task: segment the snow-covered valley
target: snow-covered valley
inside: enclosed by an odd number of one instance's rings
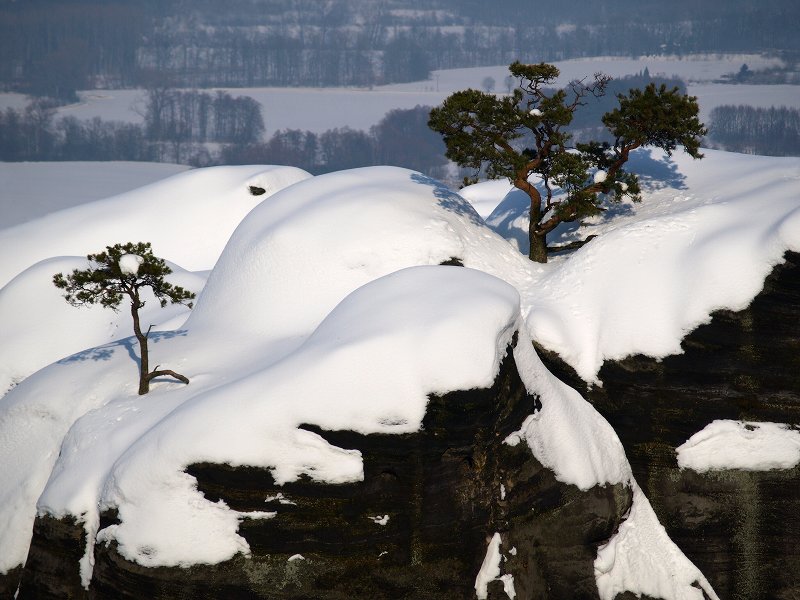
[[[281,129],[296,129],[320,134],[330,129],[346,127],[365,131],[377,124],[390,110],[439,105],[452,92],[470,87],[482,90],[484,80],[488,78],[495,82],[497,93],[506,92],[504,80],[508,75],[508,65],[434,71],[428,80],[363,88],[226,88],[221,90],[236,96],[248,96],[261,103],[268,136]],[[706,121],[712,109],[723,104],[744,104],[759,107],[782,106],[800,108],[800,95],[796,85],[731,85],[716,82],[724,75],[737,72],[744,63],[754,70],[764,69],[781,64],[780,59],[752,54],[713,55],[665,56],[645,56],[636,58],[602,57],[566,60],[554,63],[562,72],[557,84],[565,85],[571,80],[584,78],[596,72],[602,72],[616,78],[632,75],[648,69],[652,76],[679,77],[688,83],[688,93],[698,97],[701,119]],[[72,116],[85,121],[98,117],[104,120],[141,123],[143,119],[144,90],[87,90],[79,93],[81,101],[58,109],[58,116]],[[0,109],[9,108],[21,109],[26,103],[26,97],[20,94],[0,93]]]

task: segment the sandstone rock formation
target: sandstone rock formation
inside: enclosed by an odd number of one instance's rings
[[[527,395],[509,349],[493,387],[431,397],[421,432],[401,435],[363,435],[347,431],[325,431],[310,425],[305,426],[339,447],[361,450],[364,462],[364,481],[355,484],[325,485],[306,480],[276,486],[268,470],[205,463],[190,465],[186,471],[197,478],[199,488],[210,500],[222,500],[235,509],[275,511],[275,518],[243,521],[239,530],[251,547],[252,557],[239,556],[223,564],[185,568],[145,568],[124,559],[113,546],[96,546],[93,580],[88,590],[81,588],[77,565],[84,551],[81,525],[40,515],[18,598],[209,598],[234,597],[269,598],[474,598],[474,583],[492,534],[500,531],[505,549],[516,548],[502,568],[513,576],[518,598],[597,598],[593,567],[597,547],[613,534],[631,503],[631,490],[622,486],[597,487],[585,492],[556,481],[552,473],[541,466],[525,445],[512,446],[502,443],[536,407],[538,399]],[[507,598],[499,581],[489,585],[489,598]],[[101,527],[113,522],[115,514],[106,514]]]
[[[723,419],[800,424],[800,255],[788,252],[785,263],[777,266],[766,280],[764,288],[747,309],[739,312],[721,311],[714,314],[711,322],[696,329],[682,341],[683,353],[658,361],[642,356],[606,363],[599,374],[604,386],[592,388],[587,397],[615,429],[623,443],[636,478],[672,539],[707,577],[721,598],[747,600],[800,597],[800,469],[763,471],[730,470],[701,473],[679,469],[674,449],[714,420]],[[552,370],[572,385],[585,387],[570,370],[551,355],[545,359]]]
[[[277,487],[266,470],[204,463],[186,467],[206,497],[242,510],[275,511],[274,519],[242,521],[240,531],[251,546],[252,557],[239,556],[225,563],[184,568],[145,568],[124,559],[113,546],[97,545],[93,581],[88,590],[81,588],[77,565],[84,553],[83,528],[73,520],[39,516],[25,570],[9,572],[0,582],[0,594],[10,598],[20,583],[19,598],[469,598],[490,537],[500,531],[504,548],[517,549],[501,568],[513,575],[517,598],[597,598],[592,565],[596,548],[614,533],[631,502],[630,490],[619,486],[596,487],[586,492],[558,482],[525,448],[501,443],[536,406],[537,399],[527,395],[508,352],[492,389],[455,392],[431,399],[421,432],[396,436],[359,434],[305,426],[339,447],[359,449],[364,457],[365,481],[356,484],[323,485],[304,480]],[[589,389],[555,356],[542,352],[550,369],[570,384],[586,391],[589,399],[615,428],[625,447],[635,475],[672,539],[709,579],[722,599],[800,598],[800,493],[800,468],[758,472],[734,470],[699,473],[678,468],[674,449],[716,418],[800,424],[800,255],[788,254],[786,263],[776,268],[751,306],[740,312],[721,311],[683,340],[684,353],[659,361],[640,356],[605,364],[600,374],[604,386]],[[499,581],[489,585],[489,598],[506,598]],[[102,527],[117,517],[107,512]]]

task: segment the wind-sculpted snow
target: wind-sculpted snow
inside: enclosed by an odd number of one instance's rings
[[[680,342],[688,332],[709,320],[712,312],[720,309],[741,310],[749,304],[763,286],[763,280],[788,250],[800,250],[800,159],[759,157],[705,150],[706,158],[695,161],[680,153],[671,160],[661,154],[642,152],[631,161],[642,174],[646,197],[640,205],[611,205],[609,218],[599,217],[580,230],[562,231],[562,241],[599,235],[567,259],[557,257],[521,291],[527,322],[532,338],[560,354],[586,381],[595,382],[603,361],[639,354],[660,358],[681,352]],[[527,208],[516,199],[513,190],[487,221],[512,240],[520,235],[511,224],[519,223]]]
[[[11,228],[0,230],[0,287],[26,268],[41,260],[62,256],[82,256],[103,250],[105,246],[117,243],[145,241],[152,243],[154,253],[193,271],[211,269],[234,228],[249,211],[273,193],[309,176],[304,170],[290,167],[242,166],[231,167],[227,166],[187,171],[138,189],[109,198],[65,209]],[[265,188],[266,195],[253,196],[248,189],[250,185]],[[49,181],[42,184],[51,186],[53,194],[58,194],[58,181]]]
[[[97,162],[84,161],[0,163],[0,212],[2,216],[0,228],[7,228],[42,217],[50,213],[133,190],[187,170],[192,167],[177,164],[115,161],[103,162],[100,167]],[[0,104],[3,98],[6,94],[0,94]]]
[[[301,337],[308,334],[344,296],[371,280],[409,266],[441,263],[456,257],[466,265],[509,279],[527,276],[527,261],[487,227],[467,202],[434,180],[409,170],[391,167],[371,167],[317,176],[277,194],[249,214],[232,236],[191,316],[191,327],[242,332],[263,339]],[[234,297],[239,310],[228,310]]]
[[[120,195],[67,209],[0,231],[0,329],[3,333],[3,342],[0,346],[0,394],[38,369],[82,350],[130,336],[132,328],[129,310],[113,313],[98,306],[75,309],[68,306],[52,283],[53,274],[86,267],[86,254],[102,251],[106,245],[140,241],[151,242],[157,255],[168,260],[174,273],[167,279],[196,293],[202,289],[207,273],[191,273],[185,270],[202,271],[212,268],[235,227],[252,208],[275,192],[309,176],[306,172],[290,167],[246,166],[242,167],[219,167],[189,171]],[[189,311],[183,306],[159,310],[157,301],[151,297],[142,316],[144,327],[153,324],[155,330],[180,327]],[[251,184],[265,189],[265,194],[254,196],[248,191]],[[51,181],[47,184],[56,187],[59,183]]]
[[[127,338],[133,334],[130,311],[124,308],[116,313],[97,305],[74,308],[64,301],[61,291],[54,287],[52,280],[55,273],[87,268],[88,262],[85,257],[57,257],[36,263],[18,275],[0,290],[0,329],[3,333],[3,341],[0,345],[0,394],[39,369],[59,360],[78,361],[105,354],[94,347],[110,342]],[[181,305],[169,305],[162,309],[149,288],[144,288],[142,298],[145,303],[140,315],[145,326],[153,325],[153,332],[179,328],[190,313],[188,307]],[[196,292],[201,291],[205,283],[205,274],[189,272],[170,262],[169,266],[174,272],[167,277],[168,282]]]
[[[715,420],[700,431],[691,436],[685,443],[675,449],[679,468],[702,472],[735,469],[757,471],[764,471],[774,469],[791,469],[800,463],[800,430],[785,424],[766,422],[746,422],[726,420]]]
[[[615,535],[605,544],[599,547],[594,565],[600,599],[613,600],[625,592],[632,592],[639,597],[662,598],[674,600],[720,600],[706,578],[672,541],[659,521],[648,500],[634,480],[633,485],[633,503],[629,514]]]
[[[576,392],[549,374],[532,349],[531,338],[558,352],[588,381],[594,381],[603,360],[639,352],[659,356],[680,351],[680,338],[719,308],[742,308],[758,293],[765,276],[787,249],[800,249],[799,160],[739,156],[709,151],[703,163],[650,161],[653,172],[640,207],[617,207],[617,219],[597,219],[588,229],[563,236],[600,235],[580,250],[544,265],[533,264],[483,222],[465,200],[435,181],[403,168],[374,167],[309,178],[300,171],[260,167],[195,171],[170,179],[191,178],[193,194],[181,197],[182,206],[203,206],[203,226],[176,219],[163,222],[121,208],[121,197],[96,205],[97,213],[66,211],[39,221],[44,233],[16,227],[0,233],[0,244],[16,244],[18,258],[3,264],[12,275],[27,269],[0,292],[0,319],[20,321],[12,339],[27,355],[18,373],[56,361],[21,381],[0,402],[0,572],[24,563],[36,512],[79,518],[90,542],[80,568],[85,586],[91,582],[93,542],[116,541],[123,556],[147,566],[220,561],[250,549],[237,530],[242,514],[205,498],[184,468],[202,461],[268,467],[279,484],[302,476],[333,483],[360,480],[363,466],[359,451],[339,449],[298,424],[371,433],[408,433],[419,428],[430,393],[490,386],[516,329],[520,331],[514,357],[523,384],[543,404],[508,441],[526,444],[558,480],[585,489],[608,483],[633,486],[634,504],[627,522],[601,551],[595,564],[599,590],[604,598],[624,590],[676,598],[699,598],[695,580],[715,597],[698,571],[668,538],[633,479],[621,445],[610,425]],[[97,251],[101,234],[134,234],[137,219],[160,224],[141,233],[159,255],[191,270],[213,268],[191,314],[163,314],[170,323],[151,333],[151,361],[168,365],[191,378],[190,385],[158,379],[147,396],[136,396],[137,362],[133,340],[108,333],[125,315],[71,309],[50,286],[52,273],[81,263],[64,255]],[[136,192],[154,214],[170,199],[152,186]],[[270,186],[285,188],[265,199],[249,196],[247,185]],[[72,350],[60,344],[82,327],[92,331]],[[100,512],[116,508],[121,522],[100,529]],[[29,325],[19,315],[27,297],[38,319]],[[54,233],[62,230],[81,250],[69,251]],[[205,277],[176,269],[176,277],[192,278],[199,289]],[[455,258],[467,267],[436,266]],[[43,244],[42,264],[31,248]],[[163,238],[165,251],[147,233]],[[78,352],[57,360],[58,352]],[[108,219],[108,232],[96,231]],[[222,200],[232,213],[218,210]],[[250,518],[271,518],[261,511]]]

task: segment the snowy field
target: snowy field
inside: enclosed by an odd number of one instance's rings
[[[0,229],[4,229],[48,214],[52,212],[80,204],[116,195],[142,186],[189,169],[187,166],[161,163],[105,162],[5,163],[0,161]]]
[[[760,157],[708,151],[704,160],[639,152],[631,166],[644,175],[643,204],[623,207],[615,219],[598,218],[583,229],[561,231],[563,240],[597,233],[597,238],[570,256],[534,265],[520,251],[516,230],[526,217],[524,202],[495,182],[466,189],[486,219],[460,196],[419,173],[392,167],[373,167],[312,177],[292,167],[242,166],[190,170],[122,194],[75,206],[0,231],[0,437],[0,573],[24,562],[35,514],[73,515],[84,525],[88,542],[79,571],[85,586],[91,583],[94,544],[116,542],[122,556],[148,566],[218,562],[250,550],[237,530],[240,518],[280,518],[280,512],[241,513],[207,500],[183,471],[186,464],[207,461],[271,468],[278,483],[306,475],[328,483],[356,481],[364,476],[360,452],[338,448],[297,426],[301,423],[362,432],[401,433],[419,429],[429,394],[490,385],[514,331],[520,336],[513,357],[527,390],[543,403],[505,443],[524,444],[562,481],[587,489],[600,483],[631,485],[635,503],[620,530],[598,553],[594,568],[600,597],[608,600],[625,591],[668,599],[696,599],[717,597],[702,574],[670,540],[635,481],[616,433],[580,394],[548,373],[532,349],[531,337],[560,353],[586,381],[595,382],[603,360],[638,353],[659,357],[680,351],[681,338],[720,308],[743,309],[787,250],[800,251],[800,159]],[[198,293],[195,309],[148,304],[143,320],[154,325],[151,360],[189,376],[191,385],[156,379],[148,396],[137,396],[135,347],[129,317],[96,307],[78,310],[67,305],[51,282],[53,274],[87,266],[85,256],[115,242],[151,241],[155,252],[173,265],[172,281]],[[688,469],[789,468],[800,460],[797,437],[780,424],[758,427],[717,421],[686,442],[678,455]],[[495,535],[475,584],[479,597],[509,549]],[[113,506],[122,522],[100,529],[99,512]],[[437,266],[452,257],[460,258],[467,268]],[[267,196],[251,196],[250,184],[267,189]],[[50,172],[50,186],[69,187]]]
[[[452,92],[469,87],[481,89],[485,77],[495,78],[497,92],[506,91],[504,81],[508,73],[507,65],[497,66],[437,71],[426,81],[375,87],[371,89],[339,88],[225,88],[231,95],[247,95],[261,102],[268,136],[280,129],[298,129],[321,133],[329,129],[346,127],[365,130],[376,124],[392,109],[409,109],[419,105],[437,106]],[[689,93],[698,96],[703,119],[716,106],[723,104],[747,104],[758,107],[785,106],[800,108],[800,86],[768,86],[760,85],[738,86],[710,83],[724,74],[736,72],[745,62],[752,71],[780,64],[776,59],[752,55],[704,55],[680,58],[658,56],[635,59],[613,58],[591,58],[555,62],[562,72],[560,83],[589,76],[599,71],[618,77],[638,73],[647,67],[652,75],[676,75],[689,82]],[[92,90],[79,93],[82,102],[60,108],[57,114],[86,120],[97,117],[107,120],[142,122],[143,90]],[[26,98],[18,94],[0,94],[0,109],[7,107],[20,108],[25,106]]]

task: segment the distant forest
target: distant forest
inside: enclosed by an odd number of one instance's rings
[[[143,118],[142,124],[107,121],[96,118],[84,122],[71,116],[56,118],[57,102],[47,98],[34,99],[22,110],[8,109],[0,112],[0,161],[120,160],[181,163],[199,167],[220,164],[289,164],[316,174],[370,165],[389,164],[413,169],[439,179],[458,181],[466,172],[456,175],[452,172],[441,137],[427,127],[431,107],[421,106],[407,110],[392,110],[368,132],[339,127],[320,134],[299,130],[280,130],[264,140],[265,127],[260,103],[247,96],[236,96],[220,91],[182,90],[157,85],[146,90],[138,108]],[[722,106],[712,110],[707,145],[737,152],[772,155],[800,155],[800,110],[785,108],[758,109],[747,106]],[[632,88],[642,88],[652,82],[687,92],[685,82],[676,78],[652,77],[646,69],[641,73],[610,81],[604,96],[590,99],[576,114],[570,130],[576,141],[613,141],[601,123],[602,115],[616,106],[616,96]]]
[[[302,168],[314,174],[371,165],[388,164],[410,168],[441,179],[447,174],[442,138],[427,127],[430,107],[391,111],[368,132],[345,128],[329,130],[321,134],[297,130],[279,130],[265,142],[262,138],[264,127],[259,105],[249,97],[233,98],[227,94],[169,90],[148,94],[143,124],[126,123],[94,119],[83,121],[71,116],[56,118],[54,104],[46,99],[36,99],[23,110],[6,109],[0,112],[0,161],[135,161],[180,163],[201,167],[219,164],[285,164]]]
[[[712,108],[709,134],[712,144],[729,151],[751,154],[774,156],[800,156],[800,111],[794,108],[781,107],[757,108],[750,106],[740,106],[724,105]]]
[[[76,90],[100,87],[124,88],[162,86],[189,88],[271,86],[362,86],[426,79],[432,69],[511,63],[515,59],[532,62],[601,55],[684,54],[700,52],[777,52],[794,64],[800,51],[796,27],[800,20],[800,3],[795,0],[605,0],[580,0],[532,5],[528,0],[225,0],[0,0],[0,89],[72,101]]]
[[[221,164],[290,164],[315,174],[369,165],[388,164],[410,168],[440,179],[452,176],[441,137],[427,126],[431,106],[392,110],[369,132],[340,127],[320,134],[299,130],[278,130],[268,140],[263,137],[265,127],[260,104],[248,96],[235,97],[228,93],[153,87],[145,91],[140,108],[143,124],[125,123],[95,119],[83,121],[71,116],[56,118],[57,103],[43,98],[32,101],[25,109],[0,111],[0,161],[117,160],[168,162],[202,166]],[[685,82],[676,78],[652,77],[646,69],[641,73],[611,81],[602,97],[585,99],[586,103],[576,114],[570,130],[576,141],[613,141],[601,123],[601,116],[615,107],[617,94],[652,83],[663,84],[686,92]],[[736,131],[740,123],[753,117],[748,113],[729,117],[727,111],[714,112],[720,115],[719,127],[712,126],[712,132],[720,136],[713,141],[735,149],[753,147],[752,133],[766,131],[755,126]],[[788,154],[800,152],[796,112],[768,112],[774,131],[776,118],[790,132],[795,132],[794,143],[789,132],[775,137],[775,144],[784,139],[780,147]],[[451,179],[460,180],[463,173]]]

